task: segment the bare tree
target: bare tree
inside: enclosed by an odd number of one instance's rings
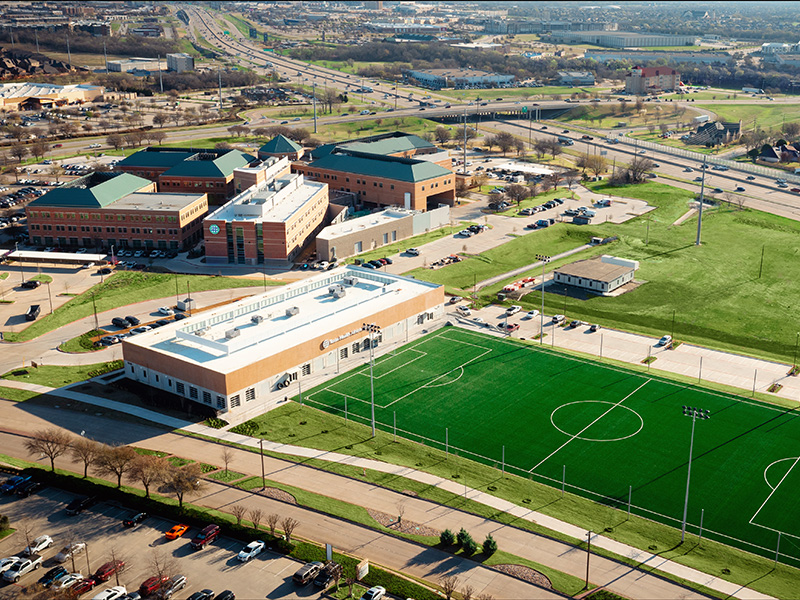
[[[22,162],[23,159],[27,156],[29,152],[29,148],[25,145],[19,142],[12,144],[11,148],[10,153],[18,162]]]
[[[177,571],[177,562],[174,557],[160,550],[153,550],[149,557],[148,562],[149,572],[159,578],[168,578],[174,575]]]
[[[228,446],[224,446],[221,453],[221,459],[224,464],[225,475],[227,476],[228,474],[230,464],[233,460],[235,455],[233,449]]]
[[[596,177],[607,170],[608,166],[608,161],[606,157],[601,155],[591,155],[586,157],[585,164],[586,168]]]
[[[37,158],[42,158],[46,154],[50,147],[49,143],[45,140],[41,139],[38,139],[30,145],[30,150],[33,156]]]
[[[119,150],[123,145],[125,141],[120,134],[111,134],[106,138],[106,142],[116,150]]]
[[[69,451],[72,437],[68,432],[57,428],[50,428],[45,430],[41,430],[34,432],[32,437],[25,441],[24,445],[26,449],[31,455],[38,454],[45,456],[50,460],[51,466],[51,471],[55,471],[54,460]]]
[[[477,597],[477,600],[494,600],[494,598],[491,594],[485,593],[483,593]]]
[[[135,459],[140,455],[132,448],[128,446],[116,445],[112,446],[106,445],[102,448],[96,459],[96,468],[101,474],[114,475],[117,479],[117,488],[121,487],[122,478],[129,472]]]
[[[251,509],[249,513],[251,521],[252,521],[254,529],[258,530],[260,526],[260,523],[263,518],[263,513],[262,509],[258,508],[253,508],[255,509]]]
[[[437,142],[443,145],[451,139],[451,134],[450,130],[446,127],[440,125],[436,127],[434,134]]]
[[[459,579],[455,576],[445,576],[440,579],[440,585],[445,596],[446,600],[451,600],[452,596],[456,589],[459,583]]]
[[[141,483],[145,490],[146,497],[150,498],[150,487],[163,479],[163,477],[169,466],[168,462],[165,458],[154,455],[137,455],[132,462],[128,474],[128,478]]]
[[[237,526],[240,526],[243,519],[249,510],[245,506],[238,504],[231,506],[231,512],[236,520]]]
[[[472,586],[468,585],[463,588],[462,593],[462,600],[472,600],[475,590]]]
[[[519,206],[522,200],[523,200],[529,196],[529,189],[527,186],[518,184],[513,184],[505,187],[505,195]]]
[[[275,513],[271,513],[266,516],[266,522],[272,536],[275,537],[275,531],[278,523],[280,519],[280,515]]]
[[[407,503],[403,500],[398,502],[396,506],[398,513],[398,518],[397,522],[400,526],[407,508]]]
[[[290,517],[285,517],[281,522],[281,528],[283,529],[287,543],[291,542],[291,537],[294,530],[299,524],[298,521]]]
[[[71,456],[74,462],[83,462],[84,466],[84,478],[88,477],[88,469],[96,460],[103,446],[98,442],[89,438],[79,437],[73,440],[70,447]]]
[[[151,130],[149,134],[150,138],[153,142],[157,142],[160,146],[167,135],[165,132],[161,131]]]
[[[505,156],[508,151],[515,147],[516,140],[512,134],[508,132],[500,132],[493,138],[494,142],[494,145],[497,145]]]
[[[193,463],[183,467],[179,467],[172,465],[168,468],[163,477],[164,488],[165,492],[174,494],[179,502],[179,507],[182,508],[185,495],[196,492],[202,489],[201,471],[199,463]]]
[[[125,559],[113,544],[109,549],[108,553],[112,563],[122,562],[126,564],[124,565],[129,568],[130,567],[129,560]],[[115,569],[114,573],[117,587],[120,585],[120,581],[119,577],[121,569]]]

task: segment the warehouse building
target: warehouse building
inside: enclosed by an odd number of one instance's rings
[[[357,366],[368,359],[370,346],[380,352],[383,345],[404,342],[441,325],[445,316],[443,286],[397,275],[349,266],[339,268],[229,304],[194,314],[188,318],[124,340],[123,349],[126,376],[133,380],[215,409],[230,422],[238,422],[268,409],[306,389],[344,370]],[[370,334],[363,330],[363,324],[377,325],[381,331]]]
[[[454,69],[440,69],[408,70],[405,74],[407,78],[415,80],[420,86],[438,90],[443,88],[466,89],[480,89],[487,88],[508,87],[514,84],[515,76],[469,69]]]
[[[185,72],[194,71],[195,69],[194,57],[186,53],[172,53],[166,55],[167,67],[168,71],[176,72],[180,73]]]
[[[207,195],[202,191],[191,193],[155,193],[157,184],[131,174],[96,172],[65,184],[32,201],[26,208],[30,238],[33,245],[56,246],[62,248],[110,249],[112,245],[116,248],[174,250],[185,249],[195,244],[202,236],[202,220],[208,211]]]
[[[607,295],[634,279],[635,272],[639,267],[638,261],[619,258],[607,255],[598,258],[576,261],[555,270],[553,280],[555,284],[567,285],[585,289],[601,295]]]
[[[22,82],[24,83],[14,83],[0,84],[0,110],[18,110],[34,104],[38,107],[60,106],[66,104],[81,104],[87,102],[92,102],[102,98],[105,91],[103,87],[85,84],[58,85],[45,83]]]
[[[111,60],[106,63],[109,71],[114,72],[123,72],[146,71],[148,72],[161,70],[161,64],[158,59],[148,58],[129,58],[118,60]]]
[[[698,44],[699,36],[691,35],[674,35],[611,31],[563,31],[553,32],[542,38],[556,44],[590,44],[607,47],[616,48],[656,47],[681,46],[693,46]]]

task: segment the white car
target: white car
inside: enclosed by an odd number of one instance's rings
[[[167,307],[159,307],[158,312],[160,314],[166,316],[170,316],[174,314],[174,312],[171,308]]]
[[[36,538],[23,550],[23,555],[28,556],[39,553],[43,550],[49,547],[53,544],[52,538],[48,535],[43,535]]]
[[[102,591],[97,594],[93,596],[91,600],[116,600],[121,598],[127,594],[127,589],[123,586],[115,586]]]
[[[102,145],[98,143],[94,143],[89,146],[90,149],[96,148],[100,148],[101,146]]]
[[[480,317],[474,317],[473,322],[477,325],[484,326],[484,327],[488,325],[485,320]]]
[[[466,229],[459,231],[458,235],[464,237],[470,237],[474,234],[472,232],[467,229]]]
[[[385,596],[386,592],[385,588],[380,586],[376,586],[369,589],[365,592],[361,598],[361,600],[382,600]]]
[[[77,542],[66,546],[55,556],[55,560],[60,563],[63,563],[70,559],[72,556],[77,555],[81,553],[85,550],[86,546],[85,542]]]
[[[410,248],[405,251],[405,253],[411,256],[418,256],[421,254],[420,253],[419,249],[415,248]]]
[[[84,579],[84,576],[80,573],[70,573],[59,578],[52,584],[51,589],[54,590],[61,590],[66,589],[76,584]]]
[[[0,574],[1,574],[8,570],[13,566],[23,560],[23,559],[17,556],[12,556],[6,558],[0,559]]]
[[[538,316],[540,311],[536,310],[532,310],[527,312],[525,318],[528,319],[532,319]]]
[[[659,340],[658,345],[661,346],[667,346],[671,344],[673,340],[671,336],[669,335],[665,335]]]
[[[513,315],[521,311],[522,307],[518,305],[513,305],[506,309],[506,314],[509,316]]]
[[[456,306],[456,310],[462,314],[463,316],[467,316],[471,315],[471,311],[468,307],[463,305]]]
[[[265,541],[258,540],[250,543],[246,546],[239,552],[237,557],[239,561],[246,562],[253,558],[262,552],[265,547]]]

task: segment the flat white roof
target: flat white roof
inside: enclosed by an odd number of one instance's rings
[[[0,84],[0,98],[32,97],[56,94],[64,94],[76,91],[95,90],[102,90],[102,87],[85,84],[80,84],[60,85],[45,83],[23,82],[21,83],[14,83]]]
[[[380,212],[352,219],[326,227],[317,235],[317,239],[332,240],[345,235],[349,235],[355,232],[362,231],[384,224],[413,215],[416,211],[397,208],[391,208]]]
[[[351,266],[339,268],[214,309],[124,340],[123,351],[130,345],[143,347],[221,373],[229,373],[340,328],[349,323],[368,321],[372,315],[438,287],[439,285],[397,275]],[[344,295],[338,298],[329,293],[329,287],[343,285]],[[355,277],[355,285],[344,281]],[[360,331],[353,331],[352,336],[360,335]]]
[[[198,193],[155,193],[135,192],[120,199],[109,206],[115,209],[160,211],[158,210],[171,211],[179,210],[195,202],[205,194]]]
[[[32,260],[37,260],[42,262],[46,262],[56,260],[72,260],[76,262],[89,262],[106,260],[107,254],[84,253],[55,252],[33,251],[13,251],[5,256],[9,259]]]
[[[503,169],[513,171],[519,171],[525,173],[529,173],[547,176],[553,174],[553,170],[542,166],[529,163],[521,163],[512,161],[495,166],[495,169]]]

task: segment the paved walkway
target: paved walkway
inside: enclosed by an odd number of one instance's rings
[[[392,514],[397,513],[399,503],[406,505],[405,519],[425,524],[438,529],[467,527],[480,537],[490,532],[498,539],[502,548],[526,558],[579,577],[584,573],[585,565],[582,552],[573,546],[462,513],[451,514],[452,509],[419,500],[414,500],[387,490],[302,466],[271,460],[268,478],[279,480],[322,494]],[[386,473],[434,486],[577,539],[586,538],[585,530],[539,512],[530,510],[483,492],[449,480],[413,469],[348,455],[265,441],[264,448],[271,452],[309,459],[316,459],[352,466],[355,478],[363,468]],[[638,598],[698,598],[703,597],[659,578],[606,559],[594,557],[595,569],[590,576],[592,582],[627,596]],[[735,598],[762,600],[771,597],[599,535],[592,535],[592,544],[637,561],[647,566],[703,585]],[[171,427],[254,448],[260,447],[257,439],[168,417],[152,411],[73,391],[68,387],[55,390],[20,382],[6,382],[20,388],[49,391],[69,399],[122,412]],[[158,438],[141,440],[137,445],[183,454],[199,460],[213,447],[193,438],[173,438],[167,441]],[[257,461],[251,453],[237,457],[237,470],[242,470],[238,461],[249,463],[249,473],[258,474]],[[219,461],[213,449],[205,460],[212,463]],[[431,517],[437,511],[444,511],[438,518]]]
[[[520,275],[531,270],[542,266],[541,260],[530,264],[484,280],[477,283],[477,288],[479,289],[484,287],[501,281],[508,278]],[[570,250],[551,257],[552,261],[567,257],[592,247],[590,244],[586,244]]]

